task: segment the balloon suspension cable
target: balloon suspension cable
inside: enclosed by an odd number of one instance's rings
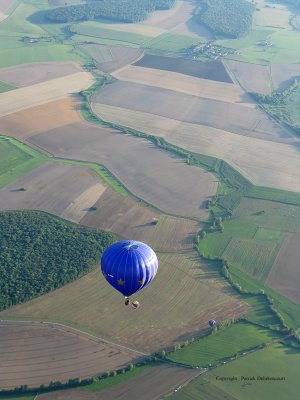
[[[125,296],[125,305],[128,306],[130,301],[129,298],[130,297]]]

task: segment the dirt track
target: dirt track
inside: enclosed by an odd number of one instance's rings
[[[0,349],[1,353],[0,374],[0,389],[8,389],[27,384],[30,387],[35,387],[55,381],[66,382],[69,378],[88,377],[125,366],[130,362],[139,357],[137,353],[112,345],[93,337],[69,328],[51,324],[35,323],[26,322],[22,323],[1,321],[0,326]]]
[[[184,383],[193,377],[199,374],[198,370],[174,366],[168,365],[159,365],[161,366],[153,367],[141,375],[130,379],[121,384],[96,392],[85,391],[81,389],[56,392],[37,396],[37,400],[121,400],[158,400]]]

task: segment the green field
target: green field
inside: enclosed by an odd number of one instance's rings
[[[4,82],[1,82],[0,80],[0,93],[6,92],[12,90],[16,89],[16,87],[11,85]]]
[[[0,136],[0,187],[2,187],[9,183],[45,162],[49,158],[42,154],[23,144],[11,138]]]
[[[206,367],[210,364],[215,365],[234,356],[239,353],[247,351],[264,343],[270,342],[275,339],[279,338],[282,334],[245,322],[238,322],[226,328],[217,331],[216,333],[194,342],[188,346],[176,351],[175,351],[168,355],[168,359],[175,362],[186,364],[186,365]]]
[[[98,39],[95,43],[101,43],[106,44],[106,40],[112,41],[116,43],[114,44],[133,45],[138,46],[143,45],[151,39],[148,36],[127,32],[108,29],[103,28],[103,24],[93,21],[88,21],[77,24],[72,25],[71,30],[75,34],[85,38],[85,41],[89,41],[94,43],[94,38]],[[79,38],[76,36],[72,39],[78,42]]]
[[[230,40],[226,39],[218,40],[214,43],[223,46],[233,48],[238,50],[238,54],[227,56],[230,58],[246,62],[261,64],[268,64],[269,62],[284,63],[298,63],[300,60],[300,32],[291,29],[290,27],[285,29],[277,29],[265,27],[254,27],[252,31],[247,35],[238,39],[234,39]],[[267,40],[271,42],[272,46],[261,46],[257,44],[263,40]]]
[[[180,390],[177,394],[172,395],[170,399],[191,400],[219,400],[223,399],[234,400],[251,400],[255,399],[272,400],[290,400],[298,398],[300,390],[299,372],[300,368],[300,351],[285,346],[281,344],[275,344],[241,358],[210,372],[203,377],[198,378],[194,380],[188,385]],[[284,380],[259,380],[259,377],[265,377],[284,378]],[[230,379],[221,379],[226,377]]]
[[[48,61],[73,61],[86,62],[84,56],[76,53],[72,46],[54,41],[53,36],[46,31],[40,26],[30,21],[30,16],[39,10],[35,6],[34,2],[20,2],[8,18],[1,22],[0,27],[0,68],[26,63]],[[22,38],[26,36],[33,37],[39,40],[37,43],[23,43]]]
[[[170,33],[165,33],[149,41],[145,44],[145,48],[152,52],[164,54],[178,54],[182,53],[189,47],[199,42],[198,38],[193,38],[188,36],[172,34]]]
[[[270,327],[273,329],[282,329],[282,325],[280,321],[276,315],[271,309],[269,304],[265,296],[261,295],[245,295],[244,300],[253,307],[253,311],[250,312],[244,316],[246,320],[260,325]]]
[[[79,47],[82,52],[86,54],[86,56],[91,58],[95,60],[96,62],[97,63],[101,63],[105,62],[112,61],[113,58],[110,49],[97,44],[86,44],[84,45],[80,45]]]

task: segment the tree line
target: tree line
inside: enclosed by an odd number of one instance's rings
[[[255,10],[255,5],[245,0],[202,0],[198,14],[197,19],[215,33],[224,35],[235,38],[242,36],[252,29],[252,17]]]
[[[41,212],[29,211],[0,212],[0,310],[44,294],[60,287],[82,276],[94,268],[99,261],[102,253],[116,238],[111,234],[81,227]]]
[[[155,10],[170,9],[174,4],[176,0],[125,0],[121,1],[117,0],[96,0],[88,3],[55,8],[46,12],[46,18],[51,21],[59,23],[73,22],[76,21],[92,20],[98,18],[102,18],[129,23],[135,23],[146,19],[149,13]]]

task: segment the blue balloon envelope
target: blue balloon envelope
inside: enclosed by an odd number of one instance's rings
[[[216,325],[216,321],[214,320],[210,320],[209,323],[210,327],[214,327]]]
[[[144,288],[152,281],[156,274],[158,267],[158,260],[154,251],[146,244],[138,241],[130,240],[123,240],[115,243],[108,248],[106,250],[103,254],[100,263],[102,272],[108,283],[120,292],[126,297],[128,297]]]

